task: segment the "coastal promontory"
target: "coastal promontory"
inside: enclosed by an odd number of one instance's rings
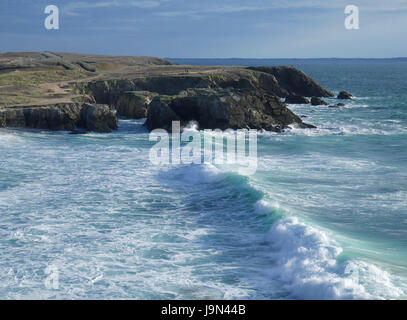
[[[109,132],[118,128],[117,116],[140,119],[146,118],[145,126],[151,130],[158,128],[170,129],[172,121],[177,120],[184,126],[193,121],[197,123],[200,129],[255,129],[271,131],[280,131],[292,125],[302,128],[313,128],[313,124],[306,124],[288,108],[286,103],[309,102],[309,98],[329,98],[334,95],[297,68],[290,66],[260,67],[220,66],[186,66],[174,64],[168,60],[150,57],[137,57],[86,55],[50,52],[32,53],[0,53],[0,127],[17,127],[56,130]]]

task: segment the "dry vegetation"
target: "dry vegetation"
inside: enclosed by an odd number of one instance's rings
[[[133,79],[148,76],[177,75],[187,76],[213,74],[224,72],[226,68],[214,67],[202,67],[180,66],[163,59],[147,57],[107,56],[49,52],[35,52],[31,53],[0,53],[0,106],[12,106],[31,105],[39,103],[45,104],[62,102],[80,99],[80,94],[73,89],[76,82],[89,81],[97,79]],[[233,70],[233,66],[226,69]]]

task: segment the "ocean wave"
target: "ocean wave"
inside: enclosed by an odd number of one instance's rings
[[[171,181],[171,183],[192,184],[209,184],[219,182],[223,180],[227,177],[227,173],[222,171],[215,166],[211,164],[193,164],[189,165],[183,166],[178,166],[174,168],[170,168],[169,170],[161,171],[159,174],[159,178]]]
[[[269,263],[267,269],[259,271],[264,277],[256,278],[254,286],[261,287],[267,285],[278,288],[283,292],[282,296],[289,299],[395,299],[405,297],[406,293],[398,284],[398,280],[390,273],[369,262],[359,259],[343,260],[343,249],[334,239],[334,235],[327,231],[314,226],[309,221],[305,222],[293,214],[279,202],[266,199],[263,193],[259,191],[250,179],[239,175],[232,170],[220,169],[215,166],[206,164],[179,167],[170,171],[170,175],[166,174],[166,178],[188,186],[198,183],[207,185],[206,188],[217,189],[227,194],[230,188],[238,189],[243,193],[247,193],[247,189],[252,189],[253,197],[239,198],[253,203],[253,214],[265,218],[260,221],[271,223],[270,230],[263,236],[269,247],[268,256]],[[200,230],[191,235],[194,239],[202,234],[208,235],[208,230]],[[236,179],[230,183],[224,183],[218,187],[210,185],[230,180],[231,177]]]
[[[271,248],[271,258],[273,262],[268,273],[270,277],[278,279],[285,290],[291,294],[292,298],[309,299],[386,299],[399,298],[405,295],[404,291],[396,286],[390,274],[374,265],[361,260],[350,260],[341,264],[338,259],[343,250],[328,234],[316,228],[299,221],[298,217],[285,217],[273,224],[267,238]]]
[[[0,143],[11,143],[20,142],[23,140],[16,135],[11,132],[13,131],[10,131],[2,129],[1,131],[0,129]]]
[[[375,127],[368,127],[353,125],[340,125],[332,124],[332,126],[328,126],[324,125],[313,129],[301,128],[295,125],[291,125],[281,133],[270,132],[266,131],[261,131],[257,134],[261,137],[267,137],[269,136],[277,138],[282,138],[285,136],[309,136],[311,137],[316,136],[339,135],[392,135],[403,134],[407,132],[406,128],[401,126],[393,126],[389,128],[389,126]]]

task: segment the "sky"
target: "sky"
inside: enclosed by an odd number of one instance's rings
[[[11,51],[48,51],[124,55],[141,55],[174,58],[314,58],[379,58],[407,56],[407,0],[216,0],[24,0],[0,0],[0,52]],[[47,30],[44,26],[45,15],[44,10],[47,5],[56,5],[59,10],[59,30]],[[344,25],[346,15],[344,11],[347,5],[356,5],[359,9],[359,30],[347,30]]]

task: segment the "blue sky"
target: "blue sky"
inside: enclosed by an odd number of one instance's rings
[[[222,58],[236,57],[249,58],[308,58],[331,57],[407,57],[407,0],[302,0],[150,0],[28,0],[0,0],[0,51],[60,51],[86,53],[132,55],[147,55],[163,57]],[[56,4],[60,11],[60,30],[46,30],[44,26],[44,7]],[[360,11],[360,30],[346,30],[344,26],[345,15],[344,8],[350,4],[358,6]]]

